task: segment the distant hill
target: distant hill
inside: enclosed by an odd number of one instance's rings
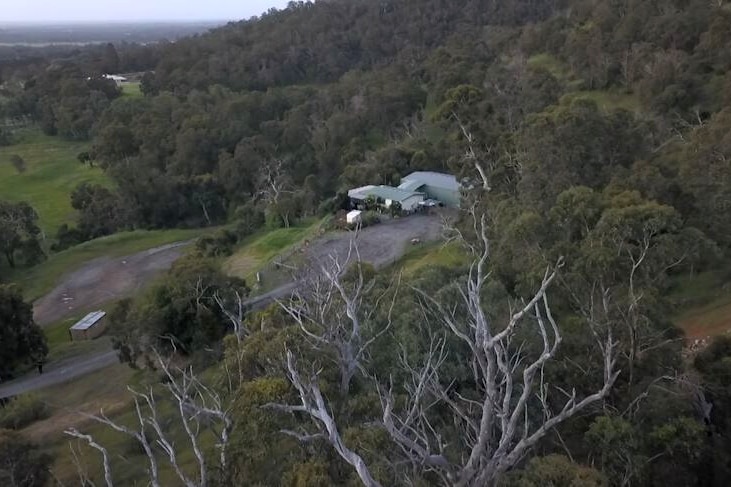
[[[207,21],[203,22],[175,22],[121,23],[72,23],[50,24],[28,23],[0,23],[0,45],[21,45],[44,46],[55,44],[79,45],[93,43],[119,42],[146,43],[156,42],[165,40],[172,41],[183,37],[201,33],[225,23],[224,21]]]

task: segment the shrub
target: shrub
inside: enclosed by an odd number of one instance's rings
[[[50,476],[49,467],[52,459],[49,455],[42,453],[37,445],[28,442],[18,433],[12,431],[0,429],[0,466],[0,485],[6,486],[15,485],[26,487],[39,487],[47,485]]]
[[[237,234],[227,229],[223,229],[212,234],[200,238],[196,243],[196,250],[204,257],[215,257],[228,256],[232,254],[233,248],[239,241]]]
[[[380,217],[378,213],[374,211],[366,211],[362,216],[362,226],[363,228],[377,224],[381,221]]]
[[[7,403],[4,408],[0,409],[0,428],[17,430],[29,425],[36,421],[49,417],[49,411],[47,406],[39,397],[34,394],[25,394],[14,398]]]

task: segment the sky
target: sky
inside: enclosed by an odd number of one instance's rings
[[[166,21],[227,20],[239,20],[263,13],[272,7],[281,8],[287,6],[288,0],[2,0],[0,11],[0,22],[46,22],[105,21]]]

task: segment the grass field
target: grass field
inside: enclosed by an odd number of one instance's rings
[[[70,382],[40,391],[37,396],[46,403],[51,413],[50,417],[37,422],[22,430],[23,435],[41,445],[54,459],[51,468],[55,477],[65,485],[76,485],[78,481],[77,471],[69,445],[77,449],[81,463],[93,481],[103,484],[102,463],[98,452],[64,434],[67,429],[76,428],[83,433],[91,434],[96,441],[114,453],[110,457],[114,481],[118,485],[145,485],[147,460],[136,441],[105,426],[86,418],[82,414],[97,414],[101,411],[116,422],[138,429],[131,394],[127,389],[128,385],[145,392],[150,384],[158,390],[156,394],[162,424],[179,451],[178,461],[189,474],[195,475],[195,460],[188,441],[179,425],[179,418],[169,403],[162,400],[166,395],[155,382],[155,375],[141,371],[132,371],[128,366],[119,364]],[[158,458],[162,485],[178,485],[179,481],[174,475],[165,458],[161,454]],[[213,440],[205,431],[202,435],[203,446],[210,447]]]
[[[636,113],[640,111],[640,105],[639,100],[636,94],[631,94],[611,92],[599,90],[591,91],[579,91],[565,95],[561,100],[561,103],[566,104],[570,103],[574,100],[579,99],[586,99],[594,101],[598,107],[604,110],[611,110],[622,109]]]
[[[131,398],[125,386],[135,380],[135,372],[125,365],[119,364],[70,382],[39,391],[38,395],[49,407],[51,414],[48,418],[37,422],[22,430],[23,435],[42,446],[54,459],[51,468],[55,476],[67,485],[76,485],[78,479],[69,444],[73,444],[75,448],[83,447],[62,432],[69,428],[77,428],[84,432],[91,432],[106,446],[125,453],[125,439],[112,434],[92,421],[83,417],[81,413],[98,414],[102,409],[106,415],[116,418],[131,411]],[[83,449],[84,457],[82,461],[95,481],[104,480],[101,476],[101,460],[96,451]],[[128,464],[126,471],[132,470],[139,476],[139,469],[130,469]],[[121,472],[125,474],[125,469],[116,465]]]
[[[691,277],[689,276],[674,281],[674,289],[670,297],[676,309],[680,310],[675,322],[691,338],[701,338],[723,334],[731,331],[731,284],[729,280],[731,264],[727,263],[714,271],[708,271]]]
[[[0,199],[15,201],[26,201],[34,207],[40,216],[40,226],[47,236],[54,235],[61,223],[72,223],[74,215],[70,202],[70,192],[83,181],[110,184],[101,169],[88,167],[78,162],[77,155],[88,148],[88,143],[68,142],[56,137],[45,136],[37,130],[27,130],[18,134],[19,143],[8,147],[0,147]],[[26,162],[27,168],[25,172],[19,174],[10,163],[11,155],[19,155]]]
[[[105,336],[94,340],[72,341],[69,334],[69,328],[75,323],[87,314],[83,312],[72,317],[60,321],[50,326],[43,328],[49,349],[49,354],[47,358],[47,363],[51,364],[75,357],[113,349],[112,348],[111,337]]]
[[[122,86],[123,96],[135,97],[139,97],[143,96],[140,87],[140,82],[130,82],[128,83],[123,83]]]
[[[618,92],[611,92],[603,90],[582,90],[581,86],[585,84],[584,80],[578,79],[572,71],[569,65],[560,60],[554,56],[546,53],[542,53],[530,57],[527,61],[528,66],[545,69],[549,72],[557,79],[571,86],[575,86],[578,91],[572,92],[565,95],[561,100],[561,104],[567,104],[576,99],[588,99],[594,101],[601,109],[605,110],[624,109],[635,113],[640,111],[640,104],[637,95]]]
[[[396,264],[396,268],[400,270],[407,276],[411,276],[420,270],[430,266],[438,266],[457,267],[469,263],[469,257],[463,248],[454,243],[446,245],[440,242],[429,244],[423,244],[412,249]]]
[[[121,233],[87,242],[51,256],[44,262],[30,269],[17,269],[10,273],[7,279],[20,285],[23,289],[26,299],[34,300],[51,290],[64,274],[73,270],[85,262],[100,257],[118,257],[131,254],[175,242],[192,239],[215,229],[196,229],[194,230],[175,230],[139,231]]]
[[[320,225],[320,220],[305,222],[297,226],[269,231],[262,231],[246,239],[236,252],[223,263],[224,272],[230,275],[243,278],[249,283],[256,282],[255,274],[279,255],[316,232]]]

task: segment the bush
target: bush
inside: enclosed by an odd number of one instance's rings
[[[6,486],[15,485],[26,487],[41,487],[47,485],[50,476],[49,467],[52,459],[49,455],[42,453],[37,445],[28,442],[18,433],[12,431],[0,429],[0,468],[0,485]]]
[[[224,229],[200,238],[196,243],[196,250],[204,257],[223,257],[231,255],[234,247],[239,241],[237,234],[229,230]]]
[[[62,224],[59,228],[56,235],[57,242],[53,243],[50,248],[54,252],[59,252],[81,243],[87,240],[86,236],[79,229],[70,227],[66,224]]]
[[[362,223],[361,225],[363,228],[374,225],[379,224],[381,221],[380,217],[378,213],[374,211],[368,211],[362,214]]]
[[[253,202],[249,202],[244,205],[237,208],[234,215],[236,233],[240,239],[252,234],[264,226],[265,222],[265,217],[264,212],[259,209]]]
[[[0,128],[0,147],[8,146],[13,145],[14,141],[14,139],[13,135],[11,131],[3,128]]]
[[[17,430],[29,425],[36,421],[49,417],[49,411],[47,406],[39,397],[34,394],[25,394],[14,398],[7,403],[4,408],[0,409],[0,428]]]

